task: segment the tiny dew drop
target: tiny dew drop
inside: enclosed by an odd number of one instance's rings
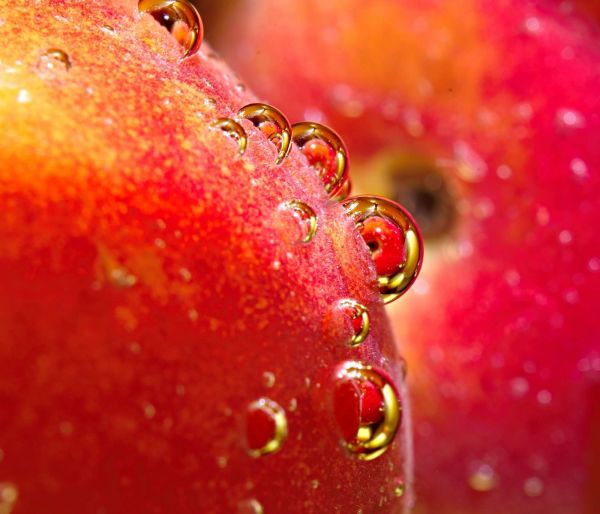
[[[421,235],[414,221],[408,212],[398,204],[387,199],[373,196],[357,196],[349,199],[343,203],[347,213],[354,222],[359,232],[370,249],[376,270],[379,289],[385,303],[390,303],[406,292],[416,279],[421,267],[423,256],[423,243]]]
[[[61,49],[55,48],[50,48],[41,56],[38,64],[38,68],[41,72],[50,71],[68,71],[72,65],[69,55]]]
[[[149,14],[172,34],[180,45],[185,49],[184,58],[191,56],[198,52],[203,40],[203,24],[200,16],[196,8],[187,0],[139,0],[138,7],[139,12]]]
[[[287,216],[291,215],[291,218],[298,229],[297,234],[296,241],[303,243],[309,243],[314,237],[318,228],[318,219],[314,210],[307,204],[299,200],[290,200],[280,205],[279,212]]]
[[[292,129],[289,122],[283,113],[277,109],[267,104],[259,103],[252,103],[241,108],[238,112],[238,117],[248,119],[266,135],[269,140],[278,144],[279,148],[276,164],[281,164],[288,155],[291,149],[291,139]]]
[[[287,419],[286,414],[283,408],[273,400],[266,398],[260,398],[249,405],[246,415],[246,439],[249,454],[254,458],[270,454],[280,450],[287,436]]]
[[[394,483],[393,492],[394,496],[398,498],[400,498],[404,496],[405,490],[406,489],[405,484],[403,480],[399,478],[397,478]]]
[[[238,146],[238,150],[241,155],[245,153],[247,146],[247,135],[243,127],[236,121],[230,118],[220,118],[213,123],[213,126],[221,130],[230,137],[237,141]]]
[[[330,197],[336,197],[345,189],[349,179],[348,152],[343,142],[337,133],[325,126],[314,122],[303,122],[292,125],[292,139],[299,147],[310,163],[318,172]]]
[[[335,418],[341,433],[344,446],[354,455],[361,460],[372,460],[382,455],[392,444],[401,422],[401,409],[396,390],[388,377],[371,366],[359,362],[349,361],[340,366],[337,372],[333,400]]]
[[[473,470],[468,479],[469,486],[474,490],[480,492],[488,492],[495,488],[497,484],[497,477],[493,468],[487,464],[480,464]]]
[[[10,514],[12,511],[18,499],[19,494],[17,488],[15,484],[10,482],[0,482],[0,514]]]
[[[369,333],[370,321],[368,310],[365,306],[352,299],[339,300],[338,304],[339,310],[350,319],[352,325],[353,333],[349,342],[350,346],[355,347],[365,341]]]

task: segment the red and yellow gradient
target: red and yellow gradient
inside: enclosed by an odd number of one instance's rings
[[[182,48],[150,15],[139,15],[135,1],[0,0],[0,126],[0,354],[0,513],[86,514],[272,512],[397,512],[402,506],[400,479],[410,499],[411,467],[408,414],[398,358],[376,283],[375,271],[367,248],[341,206],[329,201],[319,178],[295,147],[282,166],[274,166],[277,148],[247,120],[241,121],[249,137],[246,153],[240,157],[237,142],[210,124],[256,98],[239,92],[237,78],[206,49],[182,62]],[[334,375],[345,361],[360,361],[384,372],[386,390],[402,403],[405,423],[386,453],[367,463],[346,452],[333,410]],[[351,348],[343,339],[354,333],[350,317],[326,322],[335,304],[342,298],[354,299],[369,310],[371,332],[359,348]],[[269,455],[252,455],[253,441],[247,441],[248,407],[264,404],[275,421]],[[318,217],[318,229],[309,244],[290,242],[296,222],[279,207],[290,199],[307,203]]]

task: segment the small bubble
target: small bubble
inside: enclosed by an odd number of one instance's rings
[[[372,460],[383,454],[393,441],[401,421],[401,411],[396,390],[387,377],[369,366],[359,362],[350,361],[342,365],[338,370],[334,392],[334,414],[343,439],[344,446],[353,454],[361,460]]]
[[[310,481],[310,484],[312,489],[316,489],[318,488],[320,484],[318,480],[314,479]]]
[[[14,507],[19,495],[18,490],[15,484],[10,482],[0,482],[0,514],[10,514]]]
[[[589,270],[593,272],[597,272],[600,271],[600,258],[596,257],[591,257],[588,262],[588,266]]]
[[[297,228],[295,240],[302,243],[308,243],[315,237],[318,227],[318,219],[314,210],[307,204],[299,200],[290,200],[280,205],[278,211],[288,217],[291,213],[291,219]],[[286,237],[290,237],[292,232],[286,232]],[[287,229],[287,222],[285,224]]]
[[[263,384],[266,388],[272,388],[276,382],[276,378],[274,373],[269,371],[266,371],[262,374]]]
[[[579,112],[575,110],[566,108],[561,108],[556,112],[555,121],[559,128],[568,129],[577,129],[585,127],[585,119],[583,115]]]
[[[21,104],[28,103],[30,103],[32,99],[31,94],[25,89],[20,89],[17,94],[16,101]]]
[[[144,414],[147,419],[151,419],[155,417],[156,413],[156,408],[150,403],[145,403],[143,407]]]
[[[187,0],[140,0],[138,4],[138,9],[140,13],[145,13],[150,15],[173,35],[177,41],[185,49],[184,58],[194,55],[199,49],[202,43],[203,37],[203,24],[200,15],[194,6]]]
[[[266,135],[270,141],[275,142],[279,145],[279,149],[276,164],[280,164],[288,155],[291,149],[291,144],[292,130],[290,124],[285,115],[275,108],[267,104],[259,103],[252,103],[241,108],[238,112],[239,117],[248,119]]]
[[[544,483],[540,478],[536,477],[531,477],[526,479],[523,485],[523,489],[526,495],[530,497],[536,497],[541,495],[544,489]]]
[[[238,514],[264,514],[264,510],[262,505],[257,499],[253,499],[243,501],[238,504]]]
[[[46,51],[40,58],[38,64],[38,70],[42,73],[62,71],[68,71],[72,65],[68,54],[61,49],[51,48]]]
[[[220,456],[216,458],[217,466],[221,469],[223,469],[227,467],[228,462],[228,458],[225,456]]]
[[[117,33],[116,32],[115,28],[110,25],[106,24],[103,24],[100,28],[101,31],[109,35],[113,36]]]
[[[246,415],[246,438],[249,454],[253,457],[258,457],[270,454],[280,450],[287,436],[287,418],[285,412],[281,406],[271,399],[265,398],[260,398],[249,405]]]
[[[292,398],[289,403],[288,406],[288,411],[293,412],[297,411],[298,403],[296,398]]]
[[[472,183],[481,181],[487,173],[487,164],[465,141],[459,141],[454,145],[454,149],[456,162],[456,169],[460,177],[464,180]]]
[[[486,464],[480,464],[471,474],[468,479],[469,485],[473,490],[481,492],[487,492],[495,488],[497,484],[497,477],[493,468]]]
[[[570,244],[573,240],[573,236],[571,232],[567,230],[563,230],[558,234],[558,239],[561,244],[566,245]]]
[[[532,34],[538,34],[541,30],[542,26],[540,20],[537,18],[532,16],[527,18],[524,23],[524,27],[526,31]]]
[[[496,171],[498,177],[503,180],[508,180],[512,175],[512,171],[510,167],[506,165],[499,165]]]
[[[213,108],[217,105],[217,101],[213,98],[209,97],[206,97],[203,102],[205,106],[209,108]]]
[[[376,268],[379,288],[385,303],[390,303],[406,292],[416,279],[421,267],[423,255],[423,243],[421,235],[413,219],[400,205],[387,199],[371,196],[352,197],[342,204],[369,248]]]
[[[115,268],[110,270],[108,276],[109,280],[113,286],[121,288],[129,288],[134,286],[137,282],[137,278],[126,270],[122,268]]]
[[[404,482],[403,480],[398,478],[395,482],[393,489],[393,493],[395,497],[400,498],[404,496],[406,487]]]
[[[517,397],[521,397],[525,395],[529,390],[529,382],[525,378],[521,377],[515,377],[510,382],[510,386],[513,396]]]
[[[189,269],[183,267],[179,269],[179,274],[181,278],[184,282],[190,282],[192,279],[192,274]]]
[[[543,405],[547,405],[551,403],[552,399],[552,395],[549,391],[545,390],[542,390],[537,393],[537,400],[539,404]]]
[[[351,88],[347,85],[342,84],[334,87],[331,94],[331,101],[334,108],[342,115],[351,118],[357,118],[363,115],[365,107],[362,101],[355,96]]]
[[[343,314],[348,317],[351,323],[353,332],[348,344],[354,348],[365,341],[369,333],[370,323],[370,316],[366,307],[352,299],[346,299],[338,301],[338,307]]]
[[[580,178],[587,178],[589,175],[588,168],[585,162],[582,159],[576,158],[571,160],[570,164],[570,168],[574,175]]]
[[[243,127],[236,121],[230,118],[220,118],[213,123],[213,126],[221,130],[236,141],[238,145],[238,151],[240,155],[245,153],[247,146],[247,135]]]
[[[247,88],[246,88],[245,84],[241,83],[238,83],[235,87],[236,91],[240,93],[241,93],[245,92]]]
[[[348,163],[346,147],[338,134],[326,126],[313,122],[303,122],[292,125],[292,139],[299,147],[309,162],[318,172],[330,197],[336,197],[344,187],[348,179]]]

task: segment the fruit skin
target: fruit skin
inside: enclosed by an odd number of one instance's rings
[[[0,144],[0,363],[0,467],[1,511],[10,510],[5,492],[13,485],[19,491],[14,513],[233,513],[257,500],[267,512],[401,512],[403,502],[393,494],[397,478],[411,482],[408,423],[385,455],[369,463],[354,459],[342,448],[331,405],[333,374],[342,361],[359,359],[391,373],[407,408],[397,354],[379,294],[369,251],[340,206],[329,201],[319,178],[294,148],[283,166],[273,166],[276,149],[250,122],[242,122],[250,138],[247,152],[240,158],[236,143],[209,123],[218,117],[230,115],[255,98],[236,89],[237,80],[223,63],[210,57],[207,47],[196,57],[180,62],[181,48],[150,16],[139,16],[133,1],[1,1],[0,122],[4,129]],[[286,409],[289,435],[279,453],[255,459],[249,456],[243,439],[245,406],[264,396]],[[371,322],[369,338],[357,350],[334,338],[326,316],[332,304],[349,296],[369,308]],[[279,203],[295,198],[308,202],[319,217],[319,230],[309,245],[283,242],[290,223],[279,217]],[[43,57],[49,48],[68,53],[71,69]]]
[[[599,130],[600,44],[596,24],[553,2],[470,1],[466,2],[370,1],[298,2],[266,0],[262,2],[239,2],[237,20],[231,19],[217,46],[257,92],[286,109],[292,121],[309,117],[333,126],[352,149],[351,166],[356,190],[376,194],[402,193],[404,177],[423,168],[442,178],[449,190],[454,220],[436,239],[429,239],[419,284],[392,308],[394,328],[407,359],[414,409],[417,511],[433,514],[595,513],[599,504],[598,404],[600,400],[600,323],[597,313],[597,292],[600,288],[600,263],[595,222],[600,206],[600,150],[595,137]]]

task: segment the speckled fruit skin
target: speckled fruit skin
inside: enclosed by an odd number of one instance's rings
[[[401,367],[379,294],[369,251],[340,206],[328,200],[321,182],[296,147],[282,166],[275,166],[276,147],[248,122],[243,122],[250,138],[247,152],[240,158],[235,142],[209,123],[219,116],[231,115],[255,97],[236,88],[238,80],[205,46],[199,55],[180,63],[182,52],[173,38],[148,15],[139,16],[135,1],[0,1],[0,206],[0,512],[8,513],[15,488],[19,493],[12,514],[250,513],[296,513],[403,512],[395,487],[402,477],[410,493],[410,442],[407,422],[386,454],[370,463],[353,458],[341,445],[331,405],[333,372],[348,358],[379,366],[395,379],[408,421]],[[289,435],[278,453],[254,459],[245,451],[244,420],[248,404],[264,396],[286,409]],[[326,320],[332,304],[348,296],[369,307],[371,334],[358,349],[334,338]],[[277,207],[292,197],[307,202],[318,214],[319,228],[310,244],[294,244],[281,236],[292,229]],[[71,69],[43,58],[49,48],[68,53]]]
[[[392,309],[395,331],[407,357],[409,382],[414,393],[417,511],[430,514],[593,514],[600,504],[599,487],[600,320],[597,311],[600,282],[600,253],[597,236],[600,189],[600,147],[596,138],[600,127],[600,42],[597,25],[565,2],[376,0],[304,1],[238,2],[238,22],[231,18],[217,46],[260,94],[284,107],[292,119],[319,118],[336,129],[349,145],[356,189],[385,194],[387,177],[380,162],[424,161],[444,178],[451,192],[456,217],[450,230],[428,244],[420,284]]]

